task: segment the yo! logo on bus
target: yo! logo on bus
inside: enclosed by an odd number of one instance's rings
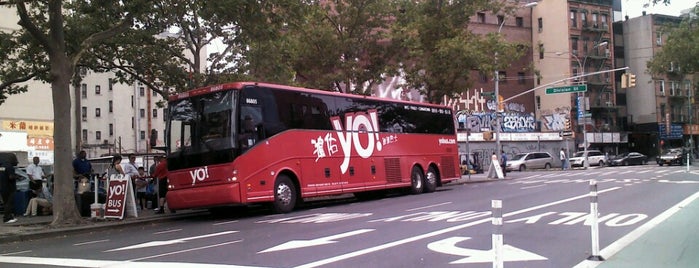
[[[324,137],[320,136],[316,139],[312,139],[311,143],[314,147],[314,153],[316,156],[316,163],[319,159],[336,154],[338,150],[336,142],[338,141],[345,157],[340,167],[343,174],[348,170],[351,152],[353,148],[361,158],[367,158],[373,155],[375,150],[382,151],[382,144],[379,135],[378,118],[376,110],[369,110],[366,112],[346,113],[344,128],[339,116],[331,117],[330,120],[333,127],[337,132],[337,139],[329,133]],[[366,135],[367,139],[366,145],[361,143],[360,140],[361,135]]]
[[[196,182],[197,181],[202,181],[208,178],[209,176],[208,170],[208,166],[204,166],[203,168],[198,168],[193,170],[189,172],[192,180],[192,184],[193,186]]]

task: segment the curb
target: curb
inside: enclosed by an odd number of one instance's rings
[[[209,211],[202,211],[198,210],[189,212],[179,212],[175,214],[168,214],[157,216],[153,216],[138,218],[126,218],[122,220],[88,219],[86,219],[84,224],[66,227],[60,227],[54,228],[47,224],[38,223],[31,226],[45,226],[41,230],[4,234],[0,234],[0,244],[16,242],[20,242],[42,238],[50,238],[60,236],[66,236],[72,234],[103,230],[110,228],[118,228],[147,222],[160,221],[173,221],[191,217],[199,216],[204,214],[208,215]]]

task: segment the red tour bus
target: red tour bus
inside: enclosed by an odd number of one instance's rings
[[[173,209],[206,208],[238,204],[271,203],[274,210],[280,213],[290,212],[304,198],[351,193],[357,194],[394,188],[407,188],[414,194],[433,192],[437,187],[459,178],[458,149],[452,108],[437,105],[385,99],[264,83],[241,82],[210,86],[181,93],[169,99],[167,132],[168,169],[169,191],[167,195],[168,206]]]

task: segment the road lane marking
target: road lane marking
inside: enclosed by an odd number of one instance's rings
[[[231,221],[221,222],[213,224],[215,226],[229,224],[233,223],[237,223],[238,221],[239,220],[235,220]]]
[[[164,234],[168,233],[177,232],[181,231],[183,229],[173,229],[164,231],[157,232],[153,233],[157,235],[160,234]]]
[[[222,246],[237,243],[244,241],[242,239],[240,240],[236,240],[222,243],[205,246],[182,250],[165,253],[139,258],[127,260],[127,262],[133,262],[141,260],[150,259],[167,256],[172,255],[193,251],[205,249]],[[147,267],[144,265],[140,267]]]
[[[2,254],[0,254],[0,256],[16,255],[21,254],[33,252],[30,250],[24,250],[26,251],[13,252]]]
[[[524,187],[519,188],[523,190],[525,189],[528,189],[541,187],[546,186],[545,184],[541,184],[541,185],[530,186]]]
[[[183,243],[192,240],[212,237],[230,234],[239,232],[237,231],[224,231],[226,232],[221,232],[210,234],[198,236],[182,238],[170,240],[160,241],[153,241],[134,245],[115,249],[107,250],[103,252],[109,252],[127,250],[144,248],[151,247],[155,247]]]
[[[252,266],[230,265],[195,263],[173,262],[142,262],[120,261],[91,260],[87,259],[48,258],[32,257],[8,257],[0,256],[0,263],[49,266],[54,267],[83,267],[88,268],[111,267],[127,268],[134,267],[165,268],[181,267],[204,268],[265,268],[260,266]]]
[[[296,268],[309,268],[322,266],[355,257],[370,253],[417,241],[462,229],[481,224],[491,222],[492,217],[488,217],[483,219],[451,227],[446,228],[428,233],[423,234],[404,239],[391,242],[376,246],[355,251],[329,258],[324,259],[298,266]],[[552,202],[524,209],[504,214],[503,217],[508,217],[547,207],[569,202],[580,199],[589,198],[589,194],[585,194]],[[621,187],[613,187],[597,192],[600,194],[616,190],[623,188]]]
[[[73,246],[79,246],[92,244],[106,242],[111,241],[107,239],[103,240],[101,240],[91,241],[79,243],[73,244]]]
[[[600,251],[600,255],[605,259],[608,259],[613,256],[652,229],[669,218],[676,213],[691,203],[699,197],[699,192],[695,192],[694,194],[676,204],[652,219],[609,245]],[[576,268],[594,268],[603,262],[585,260],[573,267]]]
[[[374,231],[376,229],[362,229],[343,233],[320,238],[309,240],[293,240],[273,247],[265,250],[260,251],[257,253],[263,253],[277,251],[292,249],[307,247],[329,244],[333,243],[337,243],[337,239],[348,237],[365,233]]]
[[[495,253],[493,249],[487,250],[483,250],[463,248],[456,246],[457,243],[470,239],[470,237],[452,237],[435,242],[430,243],[426,246],[431,250],[441,253],[466,257],[449,263],[452,264],[483,263],[489,263],[493,261]],[[503,247],[503,261],[511,262],[516,261],[549,260],[549,259],[534,253],[505,244]]]
[[[415,208],[405,210],[407,211],[423,210],[421,209],[423,209],[435,207],[450,204],[452,204],[452,202],[446,202],[442,203],[431,205]]]

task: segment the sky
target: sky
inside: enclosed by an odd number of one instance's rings
[[[644,10],[649,14],[662,14],[666,15],[679,16],[681,11],[690,8],[694,7],[699,0],[671,0],[671,4],[667,6],[661,3],[653,5],[650,0],[622,0],[622,17],[627,15],[631,18],[637,17],[641,16]],[[647,7],[643,8],[645,4]]]

